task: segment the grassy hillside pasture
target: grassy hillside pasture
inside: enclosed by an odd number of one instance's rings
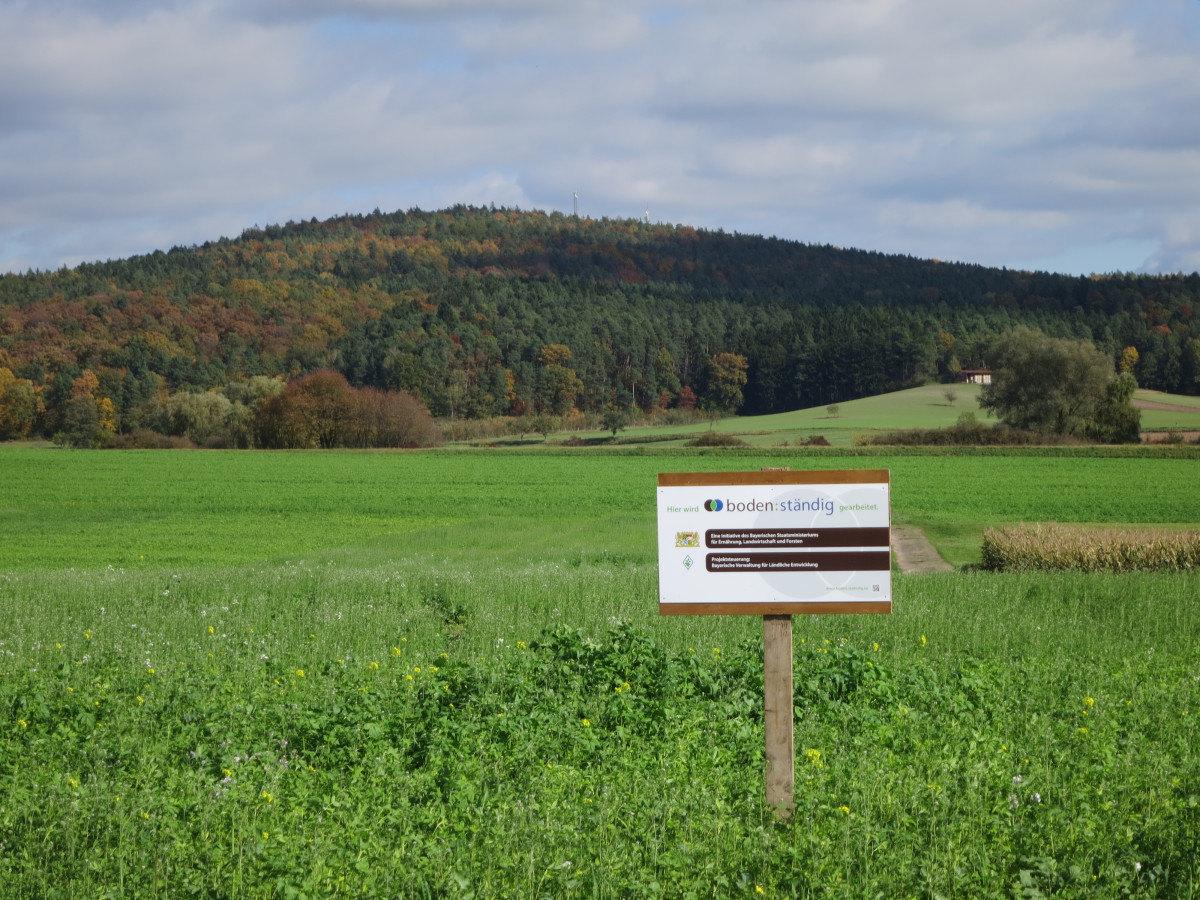
[[[834,415],[826,406],[772,415],[724,419],[712,424],[713,430],[737,434],[751,446],[778,446],[784,442],[797,446],[813,435],[823,435],[833,446],[851,446],[855,435],[913,428],[936,428],[953,426],[962,412],[973,412],[982,422],[995,422],[978,408],[979,385],[927,385],[917,388],[840,403]],[[708,429],[709,425],[697,425],[686,431],[692,437]],[[957,397],[952,404],[944,395],[951,389]]]
[[[654,476],[659,471],[755,469],[763,465],[891,468],[895,519],[925,524],[952,559],[965,562],[983,524],[1029,520],[1189,523],[1200,503],[1194,458],[696,456],[440,453],[79,453],[0,447],[0,763],[0,883],[5,897],[137,896],[270,897],[829,897],[1194,896],[1200,889],[1200,716],[1198,575],[896,575],[893,615],[795,618],[797,817],[779,826],[762,802],[761,622],[752,617],[660,617],[655,613]]]
[[[709,430],[736,435],[752,447],[798,446],[814,435],[822,435],[835,447],[852,447],[856,436],[880,434],[896,430],[946,428],[953,426],[964,412],[973,413],[979,422],[991,425],[998,420],[978,407],[981,386],[972,384],[945,385],[930,384],[916,388],[840,403],[834,415],[825,406],[770,415],[734,417],[689,426],[625,429],[618,434],[623,444],[645,438],[658,448],[682,447],[689,440]],[[1200,398],[1139,389],[1134,398],[1147,404],[1141,411],[1142,430],[1192,432],[1200,431]],[[665,435],[679,435],[676,441],[663,441]],[[951,403],[946,396],[947,391],[953,392],[956,398]],[[604,432],[596,432],[591,437],[602,437]],[[566,437],[552,434],[551,439]]]
[[[1135,393],[1135,400],[1141,407],[1141,423],[1143,431],[1166,432],[1174,431],[1187,436],[1191,439],[1200,432],[1200,398],[1184,395],[1163,393],[1155,391],[1140,390]]]

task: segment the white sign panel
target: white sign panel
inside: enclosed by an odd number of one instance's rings
[[[845,470],[830,472],[769,472],[660,474],[657,503],[660,613],[744,613],[765,614],[891,611],[890,480],[887,470]]]

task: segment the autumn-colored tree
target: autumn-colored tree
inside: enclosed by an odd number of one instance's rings
[[[1128,346],[1123,349],[1119,364],[1119,371],[1133,373],[1139,360],[1139,353],[1136,347]]]
[[[307,439],[304,445],[328,448],[345,445],[351,430],[353,396],[351,387],[343,374],[328,370],[323,370],[296,379],[287,385],[281,395],[289,404]]]
[[[539,357],[543,367],[539,372],[536,396],[536,400],[542,411],[554,415],[564,415],[574,408],[577,399],[583,392],[585,386],[574,370],[567,366],[572,356],[569,347],[561,344],[551,344],[543,347]]]
[[[382,391],[370,387],[354,391],[353,418],[351,441],[354,446],[412,448],[435,446],[444,443],[445,439],[429,412],[416,398],[406,392]]]
[[[747,384],[747,374],[748,362],[745,356],[724,351],[713,356],[709,363],[707,388],[704,395],[704,403],[707,408],[729,413],[736,412],[743,402],[742,388]]]
[[[99,388],[99,380],[94,372],[89,369],[83,371],[83,373],[73,381],[70,391],[70,397],[89,396],[94,399],[98,399],[97,395]]]
[[[97,405],[97,409],[99,420],[99,426],[102,438],[110,437],[116,433],[117,427],[117,419],[115,406],[112,400],[107,397],[101,397]]]
[[[570,348],[562,344],[550,344],[543,347],[539,355],[539,360],[542,365],[546,367],[557,365],[565,367],[570,362],[572,355]]]
[[[313,447],[328,448],[342,446],[367,447],[427,447],[444,443],[444,438],[426,407],[410,394],[403,392],[351,387],[343,376],[335,372],[323,371],[294,380],[278,395],[267,397],[254,412],[250,430],[258,447],[287,449]]]
[[[38,397],[34,385],[27,379],[17,379],[8,367],[0,367],[0,440],[20,439],[28,436],[36,418],[38,410]]]
[[[266,449],[293,449],[305,447],[308,437],[303,423],[290,402],[282,393],[267,398],[258,408],[252,421],[251,430],[255,446]]]

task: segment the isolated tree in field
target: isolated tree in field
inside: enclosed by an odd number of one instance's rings
[[[630,416],[627,408],[614,401],[607,405],[601,415],[601,423],[606,430],[610,430],[614,438],[618,431],[625,428],[630,423]]]
[[[1032,329],[1020,327],[1004,335],[993,352],[992,383],[983,387],[979,401],[981,408],[992,411],[1006,423],[1015,427],[1066,434],[1086,434],[1093,429],[1103,408],[1105,419],[1111,421],[1128,415],[1117,411],[1121,405],[1128,406],[1132,391],[1124,381],[1120,388],[1109,390],[1116,377],[1112,359],[1088,342],[1052,338]]]
[[[554,431],[559,427],[559,420],[554,417],[546,415],[536,415],[529,422],[529,426],[533,432],[537,433],[542,435],[544,440],[548,439],[549,434]]]

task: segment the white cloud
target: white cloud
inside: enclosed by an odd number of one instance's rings
[[[183,3],[0,0],[0,270],[128,254],[235,233],[247,225],[353,211],[467,203],[570,208],[572,190],[590,214],[651,217],[819,242],[1005,265],[1117,255],[1109,269],[1196,267],[1200,221],[1200,121],[1200,62],[1194,52],[1200,4],[1183,0],[1133,4],[1114,0],[1020,0],[987,6],[951,0],[813,0],[732,5],[705,0],[655,6],[621,0],[562,3],[557,0],[213,0]]]

